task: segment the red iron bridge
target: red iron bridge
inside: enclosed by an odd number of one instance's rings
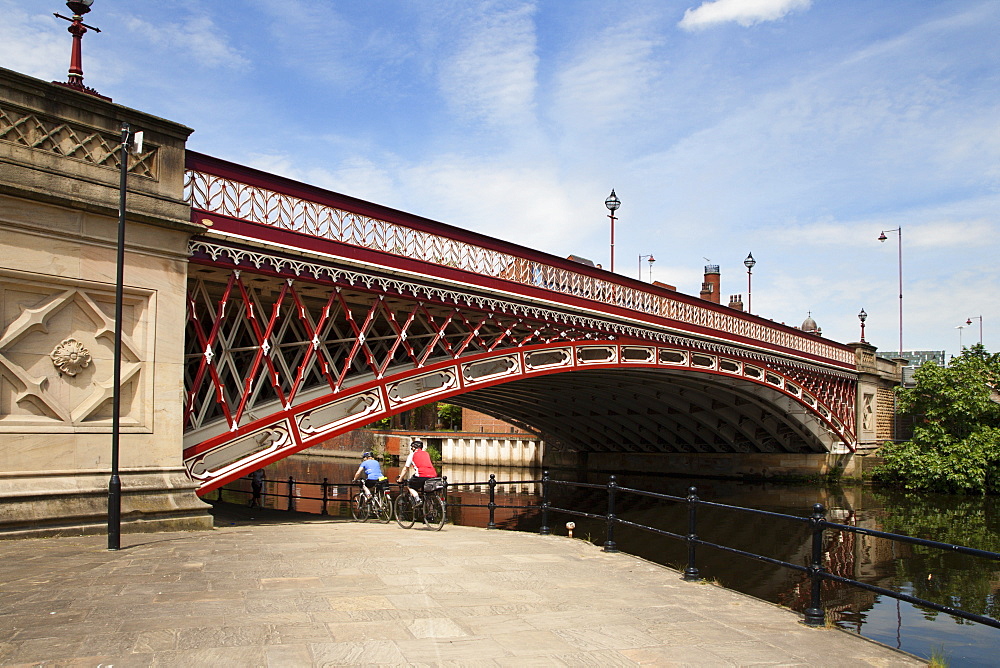
[[[185,464],[203,494],[264,465],[384,417],[441,400],[500,417],[539,435],[549,448],[589,452],[668,453],[848,453],[857,447],[858,366],[855,348],[717,304],[496,239],[189,151],[185,184],[193,220],[206,227],[190,244],[185,374]]]

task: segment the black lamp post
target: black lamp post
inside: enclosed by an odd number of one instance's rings
[[[750,252],[744,261],[744,265],[747,267],[748,273],[747,309],[747,313],[751,313],[751,303],[752,305],[751,297],[752,269],[755,265],[756,261]]]
[[[616,210],[620,207],[621,203],[617,197],[613,188],[609,197],[606,199],[605,204],[610,212],[609,217],[611,220],[611,232],[610,255],[610,271],[614,273],[614,268],[615,252],[614,254],[615,223],[616,219],[615,214]]]
[[[865,327],[865,322],[867,318],[867,314],[863,308],[858,315],[860,321],[861,333],[860,343],[865,343],[865,333],[864,335]]]
[[[129,124],[123,122],[121,128],[119,212],[116,267],[116,286],[113,379],[112,450],[111,457],[111,476],[109,482],[108,513],[108,550],[120,550],[121,508],[121,482],[119,472],[120,432],[122,327],[123,311],[124,261],[125,242],[128,155],[134,144],[141,150],[142,133],[133,133]]]

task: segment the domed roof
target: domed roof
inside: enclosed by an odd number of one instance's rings
[[[802,324],[800,329],[805,332],[815,332],[819,330],[819,328],[815,320],[811,316],[811,311]]]

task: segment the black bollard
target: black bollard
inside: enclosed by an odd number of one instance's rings
[[[696,564],[696,545],[697,533],[696,510],[698,500],[696,486],[689,487],[687,499],[688,503],[689,529],[687,537],[688,553],[688,565],[684,572],[684,581],[696,581],[700,580],[700,574]]]
[[[328,510],[329,488],[328,478],[324,477],[322,484],[322,507],[321,514],[325,516],[328,515]]]
[[[820,590],[822,579],[820,575],[824,570],[822,561],[823,555],[823,523],[825,516],[825,510],[823,504],[817,503],[813,505],[813,513],[810,518],[812,530],[812,562],[809,568],[809,572],[811,580],[811,596],[810,607],[804,611],[806,626],[817,627],[825,625],[825,613],[821,606],[821,594]]]
[[[549,472],[544,469],[542,480],[542,525],[539,531],[540,535],[549,535],[551,531],[548,525],[549,493]]]
[[[495,518],[495,510],[496,506],[495,499],[495,489],[497,484],[495,474],[490,474],[488,483],[489,487],[489,521],[486,529],[496,529]]]
[[[614,538],[614,525],[616,520],[615,509],[615,494],[617,486],[615,475],[611,475],[607,486],[608,490],[608,508],[607,517],[606,540],[603,547],[603,551],[613,553],[618,551]]]

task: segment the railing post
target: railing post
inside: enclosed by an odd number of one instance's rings
[[[804,621],[806,625],[816,627],[825,625],[825,615],[821,602],[821,587],[822,579],[819,574],[824,570],[822,561],[823,555],[823,528],[822,523],[825,518],[825,510],[823,504],[817,503],[813,505],[813,513],[810,518],[812,529],[812,562],[809,568],[809,573],[811,580],[811,596],[810,607],[804,611]]]
[[[325,516],[328,515],[328,500],[329,496],[328,491],[329,489],[328,478],[324,476],[322,484],[322,506],[321,515]]]
[[[489,529],[496,529],[495,518],[495,507],[496,509],[495,497],[496,479],[495,474],[490,474],[489,479],[489,502],[488,506],[489,510],[489,521],[486,528]]]
[[[295,509],[294,485],[295,485],[293,476],[289,476],[287,483],[288,485],[288,504],[287,511],[294,511]]]
[[[697,515],[696,509],[698,500],[696,487],[692,486],[688,490],[687,503],[688,501],[688,533],[686,538],[688,547],[688,562],[687,567],[684,572],[684,581],[696,581],[700,580],[700,574],[696,564]]]
[[[551,531],[548,525],[549,493],[549,472],[544,469],[542,480],[542,525],[539,531],[540,535],[549,535]]]
[[[615,509],[615,500],[617,484],[615,475],[611,475],[607,486],[608,490],[608,508],[607,517],[606,540],[603,547],[603,551],[613,553],[618,551],[614,538],[614,525],[616,520]]]

